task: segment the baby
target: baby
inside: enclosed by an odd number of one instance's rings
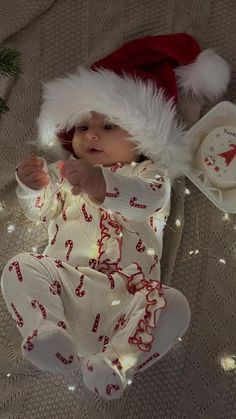
[[[130,134],[122,128],[109,122],[105,115],[92,111],[87,119],[78,121],[71,134],[71,152],[69,159],[47,165],[46,160],[33,155],[22,160],[17,166],[16,177],[18,184],[16,191],[20,204],[29,220],[49,222],[49,242],[43,254],[29,253],[19,254],[11,259],[4,268],[1,282],[2,290],[8,309],[12,315],[23,338],[21,349],[23,356],[41,370],[66,373],[81,368],[85,385],[93,392],[106,399],[119,398],[135,374],[145,370],[164,356],[187,330],[190,320],[190,309],[185,297],[175,289],[162,285],[160,281],[160,261],[162,249],[162,229],[169,212],[170,182],[161,166],[139,154]],[[63,143],[64,133],[59,131],[58,136]]]

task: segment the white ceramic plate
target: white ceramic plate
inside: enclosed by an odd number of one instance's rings
[[[188,131],[187,136],[189,137],[189,141],[193,142],[195,151],[198,149],[206,135],[215,128],[222,126],[236,126],[236,105],[230,102],[224,101],[218,104],[205,115]],[[230,213],[236,213],[236,188],[222,189],[211,186],[210,182],[206,182],[204,174],[196,165],[194,161],[194,154],[191,170],[187,171],[185,174],[209,199],[214,204],[221,210]]]

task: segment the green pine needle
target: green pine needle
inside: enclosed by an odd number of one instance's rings
[[[14,76],[18,74],[19,72],[19,67],[18,58],[20,54],[16,51],[8,48],[0,48],[0,76]]]
[[[0,113],[6,113],[9,109],[8,107],[2,98],[0,96]]]

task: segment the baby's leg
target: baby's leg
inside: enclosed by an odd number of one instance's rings
[[[6,302],[8,309],[16,323],[17,327],[24,339],[21,346],[22,350],[22,355],[40,369],[53,372],[66,372],[79,368],[79,364],[76,347],[73,341],[72,332],[64,315],[64,310],[63,303],[60,296],[61,290],[60,278],[57,272],[55,261],[45,256],[26,253],[22,253],[11,259],[4,268],[2,275],[1,284],[3,296]]]
[[[185,333],[190,323],[190,309],[187,301],[183,294],[175,289],[162,287],[167,304],[162,310],[155,329],[150,329],[154,339],[149,352],[142,352],[136,344],[129,343],[129,337],[133,335],[137,327],[140,314],[138,310],[130,319],[127,325],[114,336],[106,347],[105,352],[95,355],[84,360],[82,366],[84,381],[87,387],[96,392],[106,399],[110,399],[119,398],[127,384],[131,383],[131,378],[137,373],[144,370],[152,365],[162,358],[174,345],[179,337]]]

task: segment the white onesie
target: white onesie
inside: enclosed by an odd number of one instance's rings
[[[2,276],[2,291],[8,307],[24,339],[22,346],[22,354],[29,359],[35,345],[37,335],[42,335],[56,327],[68,332],[74,345],[74,353],[66,351],[66,345],[60,350],[60,342],[58,337],[58,352],[49,359],[49,349],[44,361],[31,359],[39,368],[51,371],[71,370],[77,368],[78,357],[86,358],[95,354],[102,353],[111,359],[112,364],[121,369],[122,359],[128,359],[129,367],[135,366],[136,370],[142,369],[151,360],[160,355],[151,347],[157,336],[156,331],[160,314],[167,305],[165,291],[174,290],[160,283],[160,261],[162,250],[162,229],[169,214],[170,194],[170,182],[163,169],[150,160],[133,164],[116,163],[110,167],[101,167],[106,183],[106,196],[103,203],[98,203],[84,193],[77,196],[71,194],[72,187],[67,180],[61,178],[56,162],[48,165],[44,159],[44,170],[50,174],[51,183],[37,192],[25,186],[15,174],[18,184],[16,191],[19,202],[27,218],[34,221],[49,222],[49,243],[42,254],[23,253],[12,258],[5,267]],[[92,372],[92,366],[87,363],[87,370]],[[181,330],[186,331],[188,321]],[[139,357],[140,353],[146,357]],[[97,385],[95,390],[99,393]]]

